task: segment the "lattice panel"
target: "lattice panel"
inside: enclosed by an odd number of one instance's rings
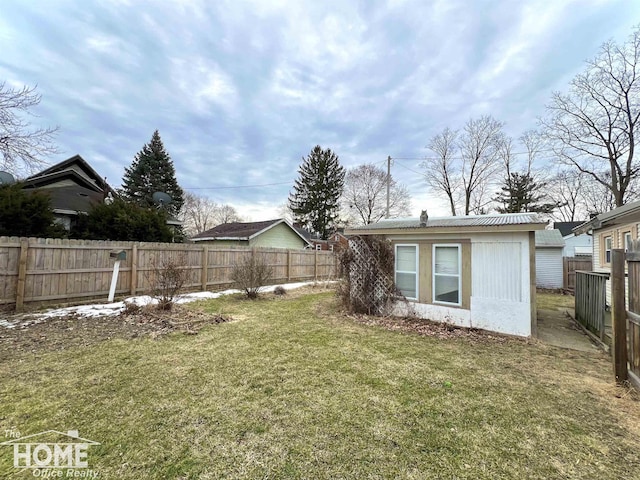
[[[374,242],[374,249],[370,246],[360,237],[354,237],[349,240],[349,246],[353,254],[348,273],[351,301],[354,310],[376,315],[387,315],[395,291],[393,278],[382,269],[379,263],[380,252],[376,250]]]

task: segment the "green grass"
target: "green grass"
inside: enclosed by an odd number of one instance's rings
[[[537,292],[536,298],[537,300],[537,309],[547,309],[556,310],[560,308],[574,308],[575,300],[574,295],[567,295],[556,293],[549,293]]]
[[[21,353],[0,365],[0,433],[14,425],[24,435],[50,429],[79,429],[80,435],[102,443],[89,449],[89,466],[100,471],[100,478],[136,479],[175,478],[327,478],[489,479],[508,478],[640,478],[640,406],[633,396],[611,385],[611,368],[606,358],[518,341],[497,342],[463,339],[441,340],[364,326],[338,314],[331,293],[250,302],[233,296],[206,303],[208,311],[232,315],[237,321],[208,327],[195,336],[178,334],[156,339],[109,340],[94,346],[35,354]],[[0,476],[4,478],[31,478],[31,472],[15,473],[9,447],[0,447]]]

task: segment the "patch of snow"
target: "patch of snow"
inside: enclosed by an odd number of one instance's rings
[[[47,319],[68,316],[78,316],[92,318],[118,315],[124,310],[127,304],[135,304],[141,306],[156,304],[157,300],[148,295],[144,295],[127,298],[123,301],[106,304],[95,304],[75,306],[53,309],[40,313],[35,313],[26,315],[13,322],[4,319],[0,319],[0,328],[14,328],[18,326],[23,327],[31,324],[43,322]],[[182,304],[200,300],[213,299],[226,295],[241,293],[241,291],[236,289],[230,289],[218,292],[199,292],[183,294],[177,297],[175,303]],[[335,282],[301,282],[266,286],[261,288],[261,292],[273,292],[277,286],[281,286],[287,290],[291,290],[314,284],[320,284],[327,285]]]

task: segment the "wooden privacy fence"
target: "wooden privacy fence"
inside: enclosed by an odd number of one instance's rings
[[[640,243],[636,242],[634,251],[629,251],[626,256],[628,268],[629,293],[628,306],[626,313],[628,344],[627,342],[628,353],[627,358],[628,362],[629,376],[637,388],[640,389],[640,247]]]
[[[563,257],[563,289],[573,292],[575,291],[576,271],[590,271],[592,268],[592,259],[590,255],[589,257]]]
[[[609,277],[609,273],[603,273],[580,271],[575,271],[575,312],[577,321],[590,331],[599,336],[600,340],[604,342],[605,328],[606,288],[606,282]]]
[[[217,289],[230,285],[234,265],[253,254],[261,254],[273,269],[273,283],[325,279],[335,276],[338,268],[334,252],[311,250],[289,250],[273,248],[250,249],[198,244],[176,244],[6,237],[0,237],[0,304],[15,304],[18,311],[27,303],[58,303],[108,295],[114,262],[109,252],[124,250],[127,259],[122,261],[115,294],[132,295],[150,292],[150,277],[155,265],[161,265],[172,260],[188,271],[185,288],[206,290]]]
[[[612,320],[613,324],[612,351],[615,378],[617,382],[622,383],[628,380],[640,391],[640,240],[635,240],[628,252],[618,249],[612,250]],[[625,258],[628,272],[628,311],[625,305]]]

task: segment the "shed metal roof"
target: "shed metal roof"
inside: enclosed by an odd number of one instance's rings
[[[535,248],[563,248],[565,244],[564,240],[561,233],[557,228],[553,230],[539,230],[535,232]]]
[[[398,229],[403,230],[407,229],[452,228],[458,228],[463,229],[469,227],[494,227],[524,225],[546,225],[546,223],[537,213],[518,213],[514,214],[496,214],[442,217],[435,217],[427,219],[426,225],[421,225],[419,217],[410,218],[388,219],[381,220],[377,223],[358,227],[351,228],[350,230],[356,233],[361,230],[379,230]]]

